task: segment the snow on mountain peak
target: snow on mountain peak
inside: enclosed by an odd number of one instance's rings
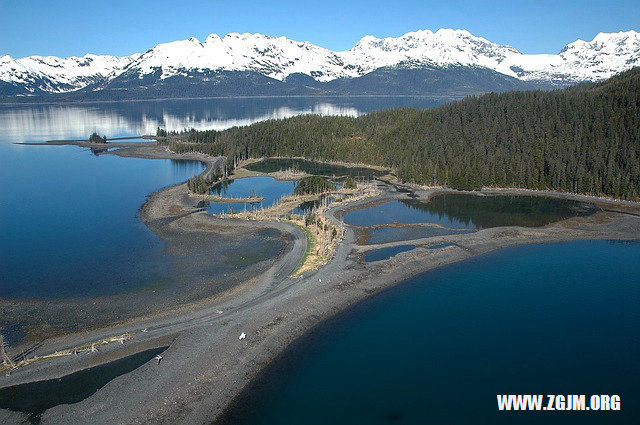
[[[124,72],[140,78],[152,74],[164,79],[176,76],[190,77],[199,73],[223,71],[253,71],[280,81],[295,73],[306,74],[319,81],[358,77],[383,67],[434,67],[467,66],[484,67],[519,79],[572,82],[603,79],[640,64],[640,33],[633,31],[597,34],[592,41],[578,40],[567,45],[559,54],[525,55],[511,46],[497,44],[462,29],[441,28],[434,32],[428,29],[409,32],[401,36],[380,38],[370,35],[363,36],[349,51],[335,52],[306,41],[301,42],[282,37],[272,37],[257,33],[230,33],[222,36],[212,33],[201,43],[196,37],[159,44],[144,53],[125,57],[90,55],[79,57],[59,58],[51,56],[34,56],[18,59],[6,55],[0,56],[0,81],[24,88],[29,92],[60,92],[76,90],[99,81],[109,81]]]
[[[439,36],[454,37],[474,37],[473,35],[466,30],[462,29],[441,28],[437,30],[434,34]]]
[[[621,42],[625,42],[628,40],[632,41],[640,39],[640,33],[632,30],[624,32],[624,31],[619,32],[607,33],[601,32],[596,35],[592,41],[592,43],[598,43],[603,44],[612,41]]]
[[[346,60],[358,64],[365,73],[381,67],[396,66],[401,64],[441,66],[459,65],[466,66],[480,66],[495,69],[506,56],[519,53],[509,46],[503,46],[492,43],[483,38],[474,36],[465,30],[445,29],[440,29],[435,32],[428,30],[423,30],[407,33],[397,38],[389,37],[382,39],[369,36],[363,38],[349,51],[343,53]]]
[[[128,66],[139,54],[123,57],[88,54],[82,57],[59,58],[54,56],[32,56],[16,59],[4,55],[0,61],[0,80],[11,84],[24,87],[27,92],[65,92],[77,90],[105,78],[118,74]]]
[[[272,37],[257,33],[229,33],[222,37],[215,34],[209,35],[203,44],[194,39],[158,45],[143,55],[134,65],[141,77],[158,69],[162,69],[161,78],[165,79],[177,75],[186,75],[203,70],[222,71],[255,71],[272,78],[283,80],[292,73],[304,73],[323,81],[340,77],[357,76],[352,72],[345,71],[336,53],[307,42],[300,42],[281,37]]]
[[[221,41],[221,37],[218,34],[212,33],[210,34],[209,34],[205,40],[204,44],[212,43],[216,43]]]
[[[631,68],[640,65],[640,33],[633,31],[598,34],[591,41],[577,40],[568,44],[556,55],[547,55],[552,56],[551,60],[525,70],[528,74],[525,79],[551,79],[555,76],[570,81],[601,80],[609,77],[617,73]]]

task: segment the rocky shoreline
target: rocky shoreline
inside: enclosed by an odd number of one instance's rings
[[[441,236],[410,241],[418,244],[455,243],[439,249],[417,248],[384,261],[363,264],[358,258],[363,248],[357,245],[354,229],[346,225],[343,241],[337,248],[334,258],[322,268],[298,278],[289,277],[306,248],[306,238],[302,230],[284,223],[220,219],[194,209],[184,184],[161,190],[150,196],[140,212],[142,221],[164,239],[169,233],[190,239],[203,232],[220,231],[220,227],[250,230],[271,228],[288,235],[288,247],[268,269],[217,296],[205,298],[162,313],[137,319],[106,328],[63,336],[46,341],[36,351],[48,352],[127,332],[134,334],[132,340],[106,347],[99,354],[90,353],[78,358],[63,357],[18,369],[9,376],[0,376],[0,387],[57,377],[129,354],[171,342],[160,364],[150,362],[132,372],[114,379],[92,396],[76,404],[55,406],[42,415],[42,423],[210,423],[220,418],[246,386],[293,342],[327,319],[370,297],[422,272],[496,250],[517,245],[589,239],[640,240],[640,205],[574,195],[554,194],[596,203],[602,210],[591,216],[571,218],[539,228],[497,227],[470,233]],[[380,184],[381,195],[345,205],[338,204],[328,209],[327,216],[335,225],[342,225],[339,218],[346,210],[377,201],[408,198],[408,191],[414,199],[426,200],[434,195],[448,190]],[[219,160],[199,155],[176,155],[150,143],[116,150],[108,154],[149,158],[193,159],[205,162],[209,171]],[[0,409],[0,422],[13,423],[21,416]],[[536,191],[501,191],[499,193],[544,194]],[[240,333],[245,333],[247,339],[239,340]]]

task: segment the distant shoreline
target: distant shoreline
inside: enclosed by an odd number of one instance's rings
[[[111,141],[122,140],[143,139],[147,139],[154,140],[156,136],[146,135],[141,135],[139,136],[134,136],[116,137],[108,138],[106,142],[102,143],[98,143],[90,142],[89,140],[85,139],[51,140],[44,142],[47,144],[74,143],[82,143],[86,142],[91,143],[98,145],[105,145],[111,142]]]
[[[47,100],[31,102],[10,101],[8,102],[4,99],[0,99],[0,106],[43,105],[49,104],[58,105],[117,103],[133,103],[146,102],[169,101],[194,100],[209,100],[224,99],[228,100],[239,99],[297,99],[299,98],[322,99],[374,98],[405,98],[428,99],[445,99],[458,100],[463,99],[469,95],[426,95],[305,95],[257,96],[219,96],[197,97],[186,97],[182,98],[168,97],[145,99],[100,100]]]

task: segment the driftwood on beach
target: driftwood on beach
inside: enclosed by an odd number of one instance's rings
[[[191,195],[204,200],[209,201],[229,203],[256,203],[263,202],[265,198],[261,196],[237,197],[225,197],[216,195],[208,194],[200,194],[191,192]]]
[[[15,367],[14,366],[14,364],[12,360],[11,360],[6,352],[5,344],[3,336],[0,333],[0,358],[2,358],[3,364],[5,366]]]

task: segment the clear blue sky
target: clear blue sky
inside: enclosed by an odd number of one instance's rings
[[[509,44],[526,53],[556,53],[566,44],[579,38],[590,40],[599,32],[610,32],[634,29],[640,31],[640,0],[586,1],[540,0],[536,1],[400,0],[350,0],[297,1],[187,0],[178,2],[135,0],[86,1],[64,0],[0,0],[0,53],[18,57],[35,54],[65,56],[90,53],[125,55],[146,50],[159,43],[195,36],[202,41],[211,33],[222,35],[231,32],[257,32],[274,36],[283,35],[301,41],[307,41],[335,50],[347,50],[364,35],[395,36],[419,29],[463,28],[497,43]]]

